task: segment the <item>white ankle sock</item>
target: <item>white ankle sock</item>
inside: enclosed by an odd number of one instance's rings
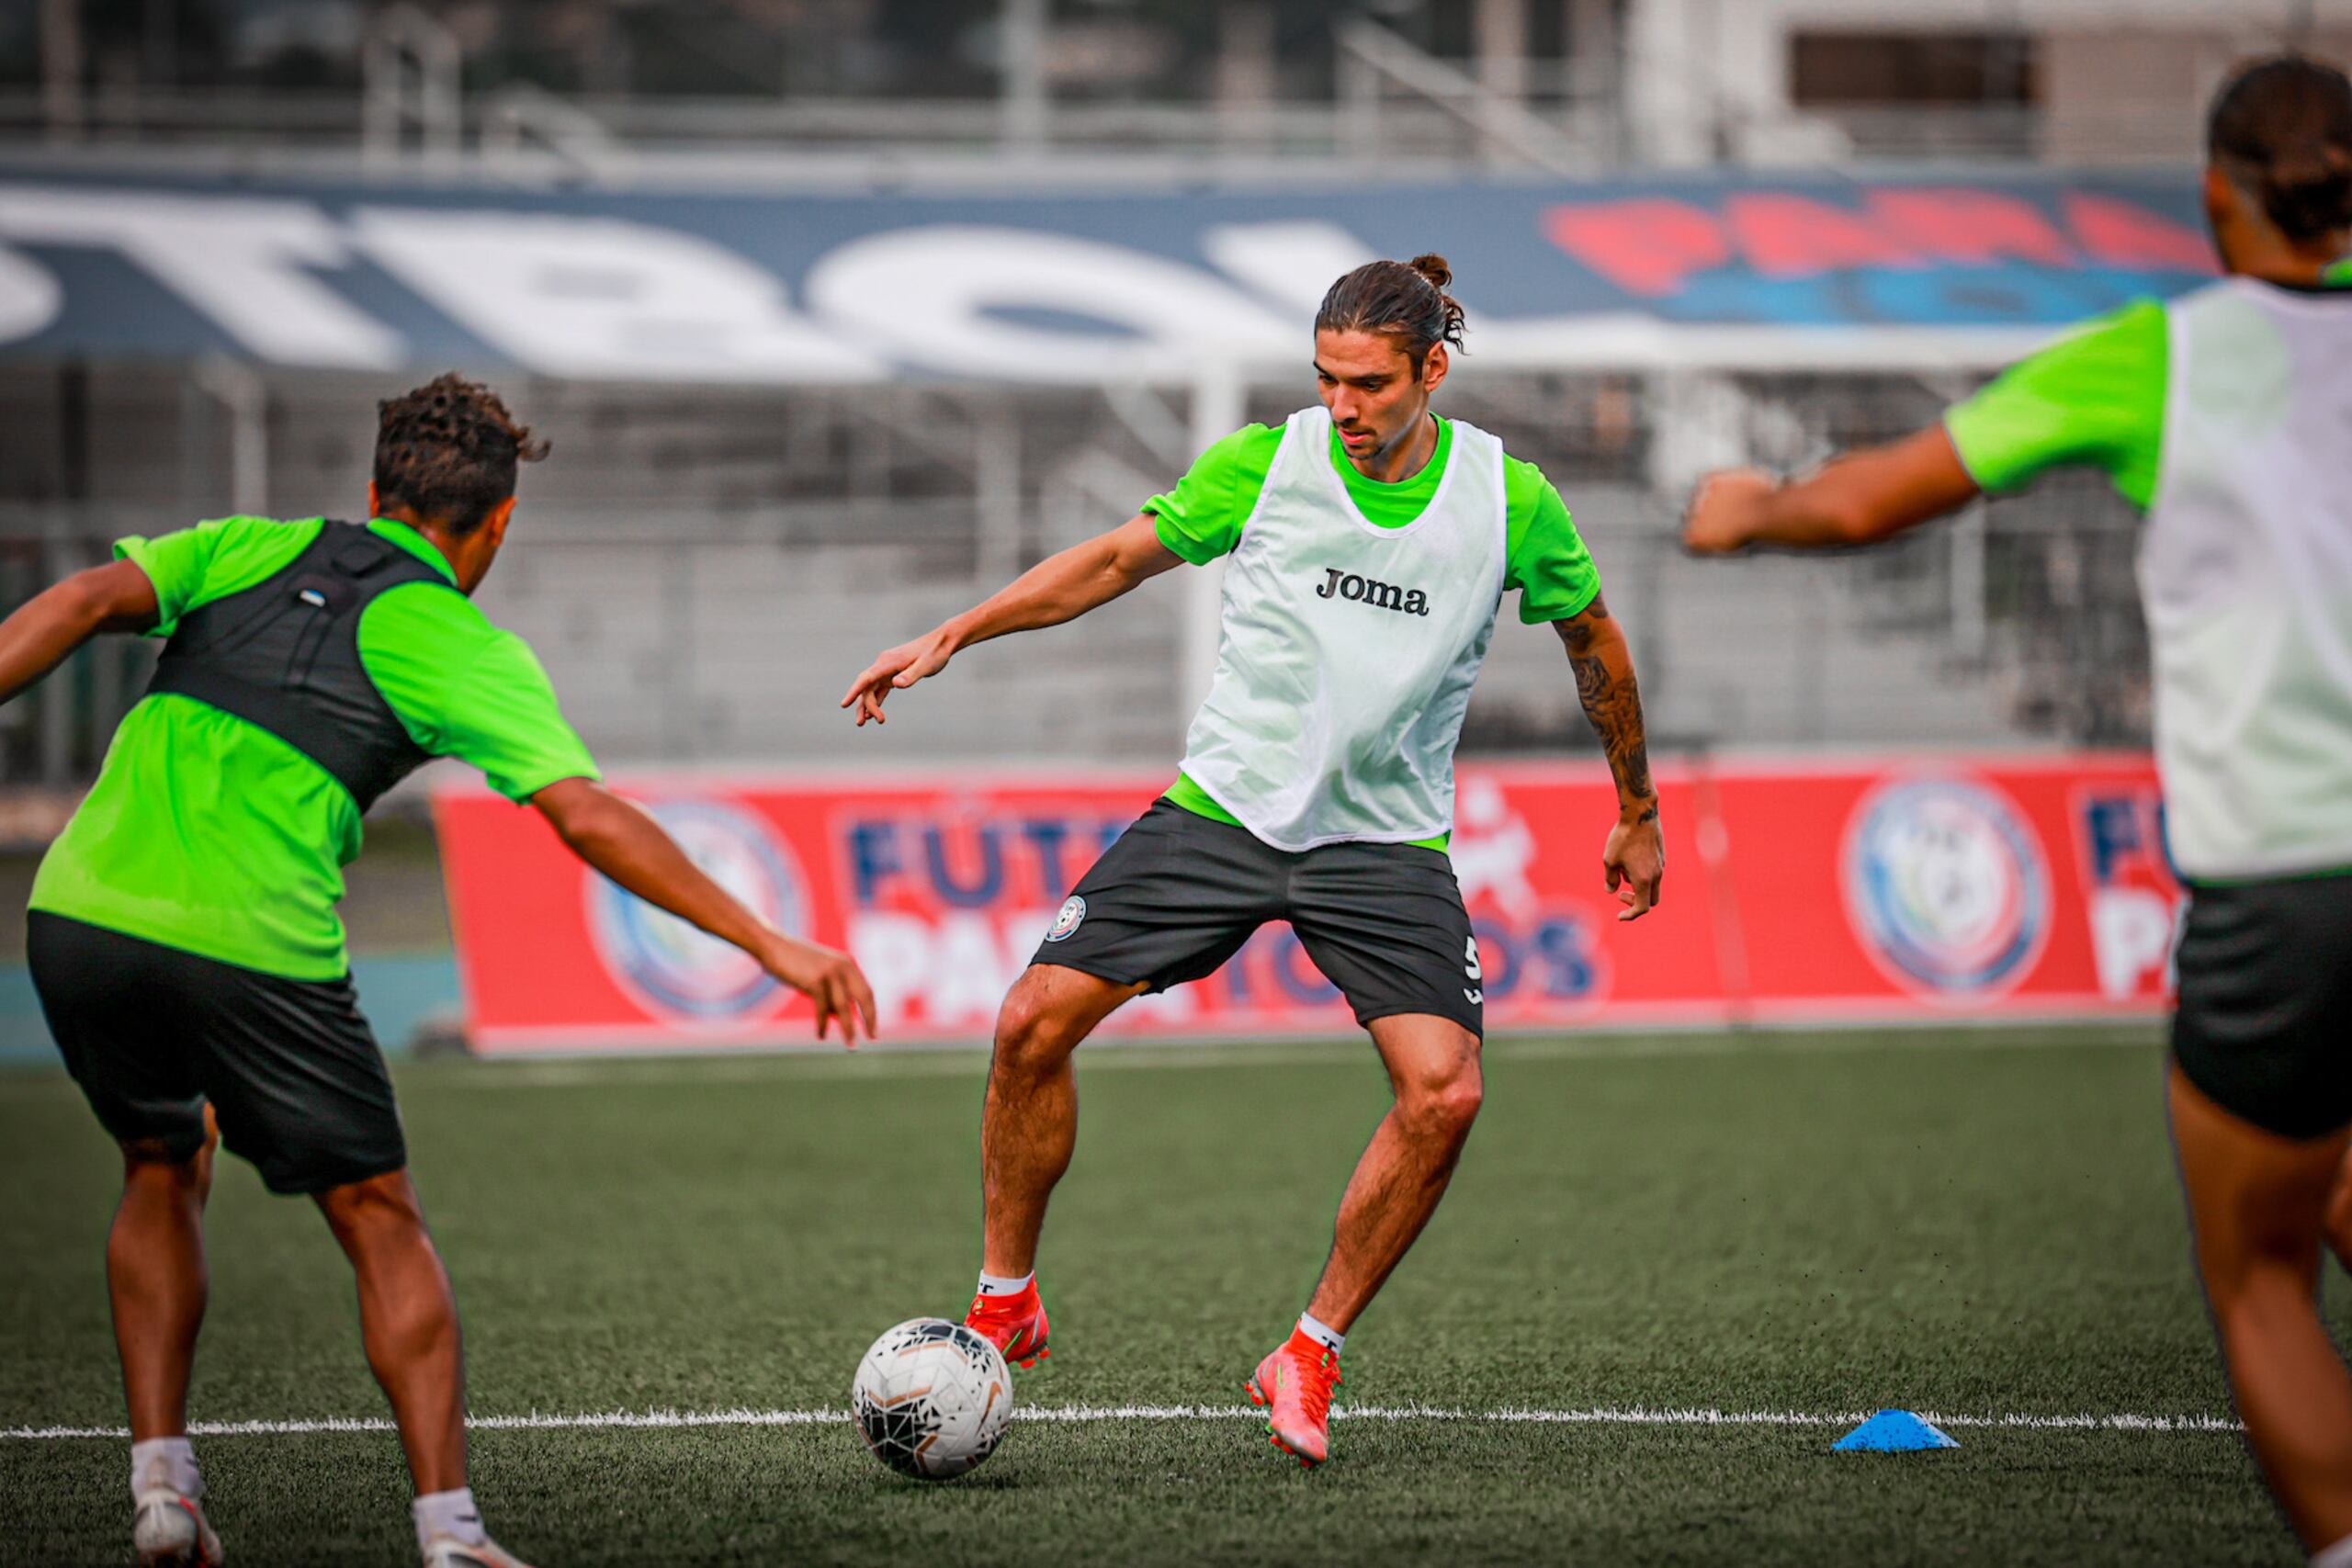
[[[414,1501],[413,1512],[421,1550],[435,1536],[448,1536],[468,1546],[480,1546],[488,1540],[474,1496],[469,1487],[420,1495]]]
[[[185,1435],[143,1440],[131,1445],[131,1486],[134,1497],[150,1486],[165,1485],[192,1498],[202,1496],[203,1483],[193,1455],[191,1440]]]
[[[978,1294],[989,1297],[1014,1296],[1024,1292],[1032,1286],[1035,1277],[1034,1270],[1029,1274],[1017,1278],[995,1276],[983,1271],[978,1275]]]
[[[1298,1323],[1298,1330],[1336,1355],[1342,1352],[1346,1335],[1324,1324],[1310,1314],[1302,1314]]]
[[[2352,1536],[2346,1536],[2312,1555],[2310,1560],[2312,1568],[2352,1568]]]

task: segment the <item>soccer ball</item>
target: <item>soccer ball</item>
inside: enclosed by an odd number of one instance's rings
[[[991,1341],[966,1325],[939,1318],[916,1318],[892,1327],[876,1340],[859,1365],[852,1388],[852,1415],[872,1453],[895,1471],[920,1479],[943,1480],[964,1474],[985,1461],[1002,1438],[1012,1410],[1012,1378],[1002,1356]]]

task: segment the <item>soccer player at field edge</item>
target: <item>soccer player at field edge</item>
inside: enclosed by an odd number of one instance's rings
[[[517,464],[546,453],[485,387],[448,375],[381,406],[367,525],[237,516],[114,546],[115,560],[64,580],[0,623],[0,702],[19,694],[100,631],[168,637],[153,684],[119,728],[96,783],[41,864],[30,898],[28,960],[43,1009],[68,1067],[124,1156],[124,1191],[107,1242],[107,1276],[133,1440],[134,1547],[142,1564],[220,1562],[186,1425],[187,1389],[208,1288],[201,1224],[218,1142],[255,1164],[270,1191],[312,1196],[356,1271],[364,1351],[392,1407],[417,1495],[413,1514],[425,1568],[520,1568],[486,1534],[468,1484],[459,1325],[449,1284],[422,1218],[390,1079],[352,986],[336,906],[369,803],[432,756],[462,758],[510,798],[534,806],[576,854],[620,886],[740,948],[816,1002],[819,1035],[837,1018],[846,1043],[872,1028],[873,998],[854,963],[777,932],[699,871],[642,809],[606,790],[526,644],[489,623],[470,600],[501,549],[514,513]]]
[[[2316,1307],[2323,1235],[2352,1259],[2352,1190],[2341,1182],[2352,1109],[2352,84],[2334,66],[2287,56],[2248,65],[2225,86],[2211,111],[2203,202],[2227,276],[2168,303],[2134,303],[2020,364],[1928,430],[1786,483],[1753,469],[1718,473],[1702,483],[1686,519],[1687,546],[1707,555],[1758,545],[1816,547],[1868,544],[2066,464],[2099,468],[2145,515],[2139,566],[2154,660],[2155,737],[2172,859],[2188,888],[2166,1096],[2199,1267],[2237,1404],[2261,1470],[2315,1562],[2352,1568],[2352,1382]]]
[[[968,1321],[1024,1366],[1046,1353],[1048,1326],[1034,1268],[1048,1197],[1072,1158],[1078,1113],[1071,1053],[1112,1012],[1133,998],[1211,975],[1264,922],[1284,919],[1373,1036],[1396,1096],[1343,1193],[1329,1256],[1299,1325],[1247,1382],[1276,1443],[1310,1467],[1329,1455],[1328,1414],[1345,1335],[1434,1213],[1482,1100],[1483,986],[1476,940],[1445,850],[1453,818],[1453,750],[1505,591],[1520,590],[1521,621],[1555,626],[1617,784],[1621,812],[1602,852],[1605,878],[1632,920],[1657,903],[1664,863],[1631,652],[1555,487],[1486,432],[1430,412],[1464,325],[1442,257],[1367,263],[1330,287],[1314,321],[1314,364],[1322,400],[1274,428],[1252,424],[1212,446],[1176,486],[1120,527],[1047,559],[981,605],[877,658],[843,697],[859,723],[882,720],[888,696],[941,671],[963,647],[1080,616],[1172,567],[1227,557],[1218,665],[1174,785],[1084,875],[1000,1013],[983,1115],[985,1264]]]

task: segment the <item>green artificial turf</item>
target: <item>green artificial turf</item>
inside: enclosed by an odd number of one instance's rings
[[[1351,1339],[1341,1407],[1712,1409],[1823,1416],[1893,1405],[1954,1415],[2228,1416],[2171,1181],[2155,1036],[2064,1033],[1494,1044],[1485,1112],[1444,1208]],[[1340,1422],[1332,1465],[1307,1475],[1243,1418],[1018,1424],[981,1472],[946,1486],[901,1481],[868,1459],[846,1424],[478,1433],[475,1484],[496,1534],[541,1564],[1198,1562],[2292,1562],[2299,1559],[2230,1432],[1955,1427],[1956,1453],[1834,1456],[1834,1426],[1677,1427],[1416,1418]],[[865,1345],[905,1316],[961,1312],[976,1265],[978,1055],[409,1066],[399,1074],[417,1176],[465,1313],[475,1413],[839,1408]],[[1042,1268],[1057,1352],[1016,1387],[1032,1406],[1240,1404],[1239,1382],[1305,1303],[1345,1173],[1385,1101],[1367,1047],[1103,1051],[1083,1061],[1080,1150],[1050,1216]],[[116,1178],[111,1150],[60,1077],[0,1077],[0,1427],[119,1424],[100,1254]],[[211,1217],[213,1293],[191,1414],[221,1421],[381,1415],[359,1354],[347,1272],[308,1204],[267,1199],[246,1167],[224,1159]],[[396,1439],[367,1432],[198,1438],[232,1561],[278,1564],[413,1562]],[[58,1564],[128,1561],[125,1445],[112,1438],[0,1439],[0,1562]]]

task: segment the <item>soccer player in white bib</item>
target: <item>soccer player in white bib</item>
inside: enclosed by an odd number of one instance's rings
[[[1686,544],[1710,555],[1759,544],[1804,547],[1866,544],[2068,464],[2098,467],[2146,516],[2138,565],[2154,658],[2155,737],[2172,860],[2188,887],[2167,1094],[2196,1254],[2233,1392],[2257,1462],[2314,1562],[2352,1566],[2352,1382],[2316,1308],[2322,1244],[2352,1123],[2352,84],[2335,67],[2286,56],[2239,71],[2211,107],[2203,200],[2227,276],[2168,303],[2135,303],[2027,360],[1919,434],[1838,460],[1795,483],[1747,469],[1711,476],[1686,517]]]
[[[1250,425],[1214,445],[1176,486],[1120,527],[1047,559],[979,606],[878,656],[842,702],[879,723],[888,695],[937,673],[971,643],[1071,620],[1178,565],[1227,557],[1218,665],[1174,784],[1083,877],[1001,1010],[984,1114],[985,1261],[968,1321],[1024,1366],[1047,1353],[1047,1325],[1034,1268],[1048,1196],[1072,1157],[1077,1113],[1071,1052],[1130,998],[1213,974],[1266,921],[1285,919],[1374,1038],[1396,1097],[1343,1192],[1329,1260],[1295,1329],[1247,1382],[1276,1443],[1311,1467],[1327,1458],[1329,1409],[1345,1334],[1433,1213],[1480,1105],[1483,991],[1475,938],[1446,852],[1454,803],[1453,755],[1468,699],[1507,591],[1520,592],[1521,620],[1555,627],[1615,778],[1621,810],[1602,850],[1606,880],[1632,920],[1657,903],[1664,859],[1630,650],[1557,491],[1487,432],[1431,412],[1464,322],[1442,257],[1368,263],[1332,285],[1314,323],[1320,403],[1273,427]]]

